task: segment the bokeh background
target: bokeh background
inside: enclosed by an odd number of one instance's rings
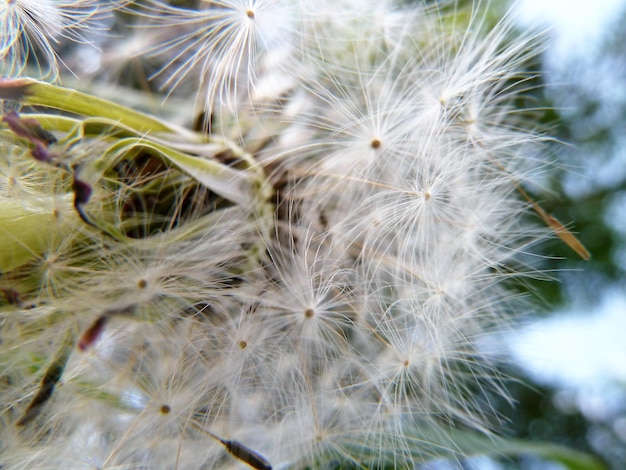
[[[545,51],[537,58],[536,69],[545,71],[535,94],[537,109],[544,109],[541,119],[559,141],[554,143],[551,155],[559,171],[532,190],[533,197],[547,210],[573,230],[591,253],[591,260],[585,261],[556,239],[541,248],[546,258],[543,266],[557,282],[534,281],[526,287],[538,301],[525,326],[506,340],[514,366],[502,366],[515,380],[511,380],[511,391],[517,403],[512,407],[502,403],[501,413],[509,419],[516,437],[559,443],[596,454],[612,469],[626,469],[626,0],[521,0],[513,16],[519,29],[549,28]],[[489,469],[493,468],[558,469],[558,465],[529,456],[500,462],[479,458],[466,463],[467,468]]]

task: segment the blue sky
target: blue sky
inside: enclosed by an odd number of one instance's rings
[[[625,0],[520,0],[516,16],[521,24],[549,26],[554,34],[555,41],[552,45],[549,55],[557,54],[573,55],[591,50],[598,45],[598,40],[603,34],[607,27],[617,18],[620,11],[626,4]]]

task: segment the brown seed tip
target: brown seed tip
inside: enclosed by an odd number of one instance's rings
[[[255,14],[253,10],[249,9],[246,12],[247,17],[251,19],[253,19],[255,18]]]
[[[373,149],[379,149],[382,144],[381,140],[377,138],[373,138],[370,144]]]
[[[171,408],[169,405],[165,404],[160,407],[160,412],[163,414],[168,414],[171,412]]]
[[[8,79],[0,79],[0,99],[13,100],[17,101],[21,100],[24,96],[28,94],[28,90],[29,86],[34,82],[28,79]]]
[[[305,317],[309,319],[313,317],[315,314],[315,313],[314,309],[311,308],[307,308],[304,312]]]
[[[88,349],[99,339],[103,332],[108,321],[109,317],[105,314],[104,314],[99,317],[96,320],[83,334],[79,340],[78,345],[79,350],[84,351]]]

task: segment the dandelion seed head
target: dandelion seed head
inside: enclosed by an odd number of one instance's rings
[[[3,76],[16,77],[29,67],[43,78],[50,77],[55,81],[59,76],[59,64],[63,64],[56,50],[63,40],[67,39],[79,43],[89,43],[87,36],[98,32],[101,27],[99,21],[123,3],[122,1],[112,1],[105,5],[98,0],[69,1],[33,0],[13,0],[0,2],[0,58],[2,62],[0,72]]]
[[[162,88],[173,91],[190,79],[195,80],[199,105],[209,112],[217,111],[221,108],[235,110],[239,102],[246,102],[260,80],[260,72],[266,60],[277,57],[276,53],[292,44],[293,20],[291,3],[278,0],[259,0],[252,2],[236,0],[221,0],[217,2],[203,2],[203,7],[195,9],[173,7],[157,1],[152,1],[138,12],[153,24],[169,28],[161,32],[171,31],[170,36],[153,46],[151,51],[156,54],[171,53],[171,57],[153,78],[162,80]],[[180,30],[190,32],[181,35]]]
[[[517,195],[518,180],[532,174],[525,148],[541,140],[509,108],[521,90],[514,86],[534,38],[509,41],[509,20],[488,31],[483,13],[433,7],[402,6],[395,2],[244,0],[179,2],[146,0],[125,9],[145,38],[125,43],[135,58],[147,51],[157,87],[196,100],[211,128],[208,136],[180,131],[140,134],[122,124],[98,143],[80,133],[96,132],[101,123],[92,117],[69,132],[57,130],[59,152],[72,141],[65,159],[81,165],[81,179],[94,193],[84,207],[95,224],[84,224],[72,208],[72,174],[0,133],[0,142],[13,161],[0,163],[0,202],[49,215],[56,209],[54,233],[0,279],[7,306],[0,298],[0,379],[6,374],[14,386],[0,390],[0,402],[26,407],[23,397],[38,393],[31,369],[42,371],[47,356],[56,356],[61,331],[77,341],[58,390],[37,419],[40,441],[0,431],[0,443],[19,441],[15,458],[41,466],[45,461],[105,467],[240,468],[236,453],[278,467],[311,468],[334,463],[371,468],[413,467],[435,456],[442,445],[427,434],[446,435],[452,423],[486,431],[492,411],[482,403],[488,390],[500,391],[497,374],[478,348],[483,336],[504,327],[514,297],[501,282],[530,270],[519,260],[546,232],[531,229],[524,215],[529,206]],[[24,4],[41,12],[47,6],[57,13],[47,28],[39,25],[42,43],[16,49],[18,42],[2,42],[11,73],[23,70],[33,50],[56,68],[56,41],[81,38],[97,3],[12,1],[0,4],[0,13]],[[183,157],[209,171],[189,175],[175,167]],[[15,41],[34,34],[22,13],[22,31]],[[15,421],[9,406],[0,410],[1,420]],[[71,21],[69,11],[86,14]],[[76,456],[77,444],[88,456]]]

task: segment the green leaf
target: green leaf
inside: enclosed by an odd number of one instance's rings
[[[70,200],[72,196],[68,195],[63,214],[56,213],[51,200],[49,206],[29,207],[17,201],[9,200],[0,200],[0,272],[8,272],[36,258],[45,252],[51,240],[55,238],[60,238],[68,234],[72,227],[68,218],[76,219]]]
[[[140,133],[179,133],[183,130],[163,122],[156,118],[95,96],[31,79],[22,78],[18,79],[0,79],[0,99],[10,99],[17,100],[26,105],[41,106],[52,108],[84,116],[104,118],[128,127]]]
[[[594,456],[562,445],[518,439],[510,439],[497,436],[482,434],[475,431],[465,431],[431,427],[416,429],[409,435],[405,435],[401,447],[398,441],[383,435],[375,439],[371,436],[355,435],[350,437],[351,442],[336,441],[337,445],[327,455],[321,456],[319,462],[327,462],[337,459],[337,449],[341,447],[343,456],[338,460],[355,462],[359,468],[364,464],[367,468],[374,467],[384,469],[403,468],[411,462],[410,467],[440,459],[456,461],[473,457],[484,456],[495,458],[518,457],[524,455],[532,455],[561,464],[569,470],[607,470],[605,464]],[[377,442],[376,447],[369,447],[362,443]],[[341,463],[335,468],[345,468]]]
[[[493,436],[489,436],[467,431],[454,431],[447,436],[462,455],[467,456],[476,456],[483,455],[496,458],[501,457],[513,457],[528,454],[535,455],[544,459],[557,462],[572,470],[606,470],[606,466],[597,458],[591,455],[562,445],[518,439],[510,439]]]

